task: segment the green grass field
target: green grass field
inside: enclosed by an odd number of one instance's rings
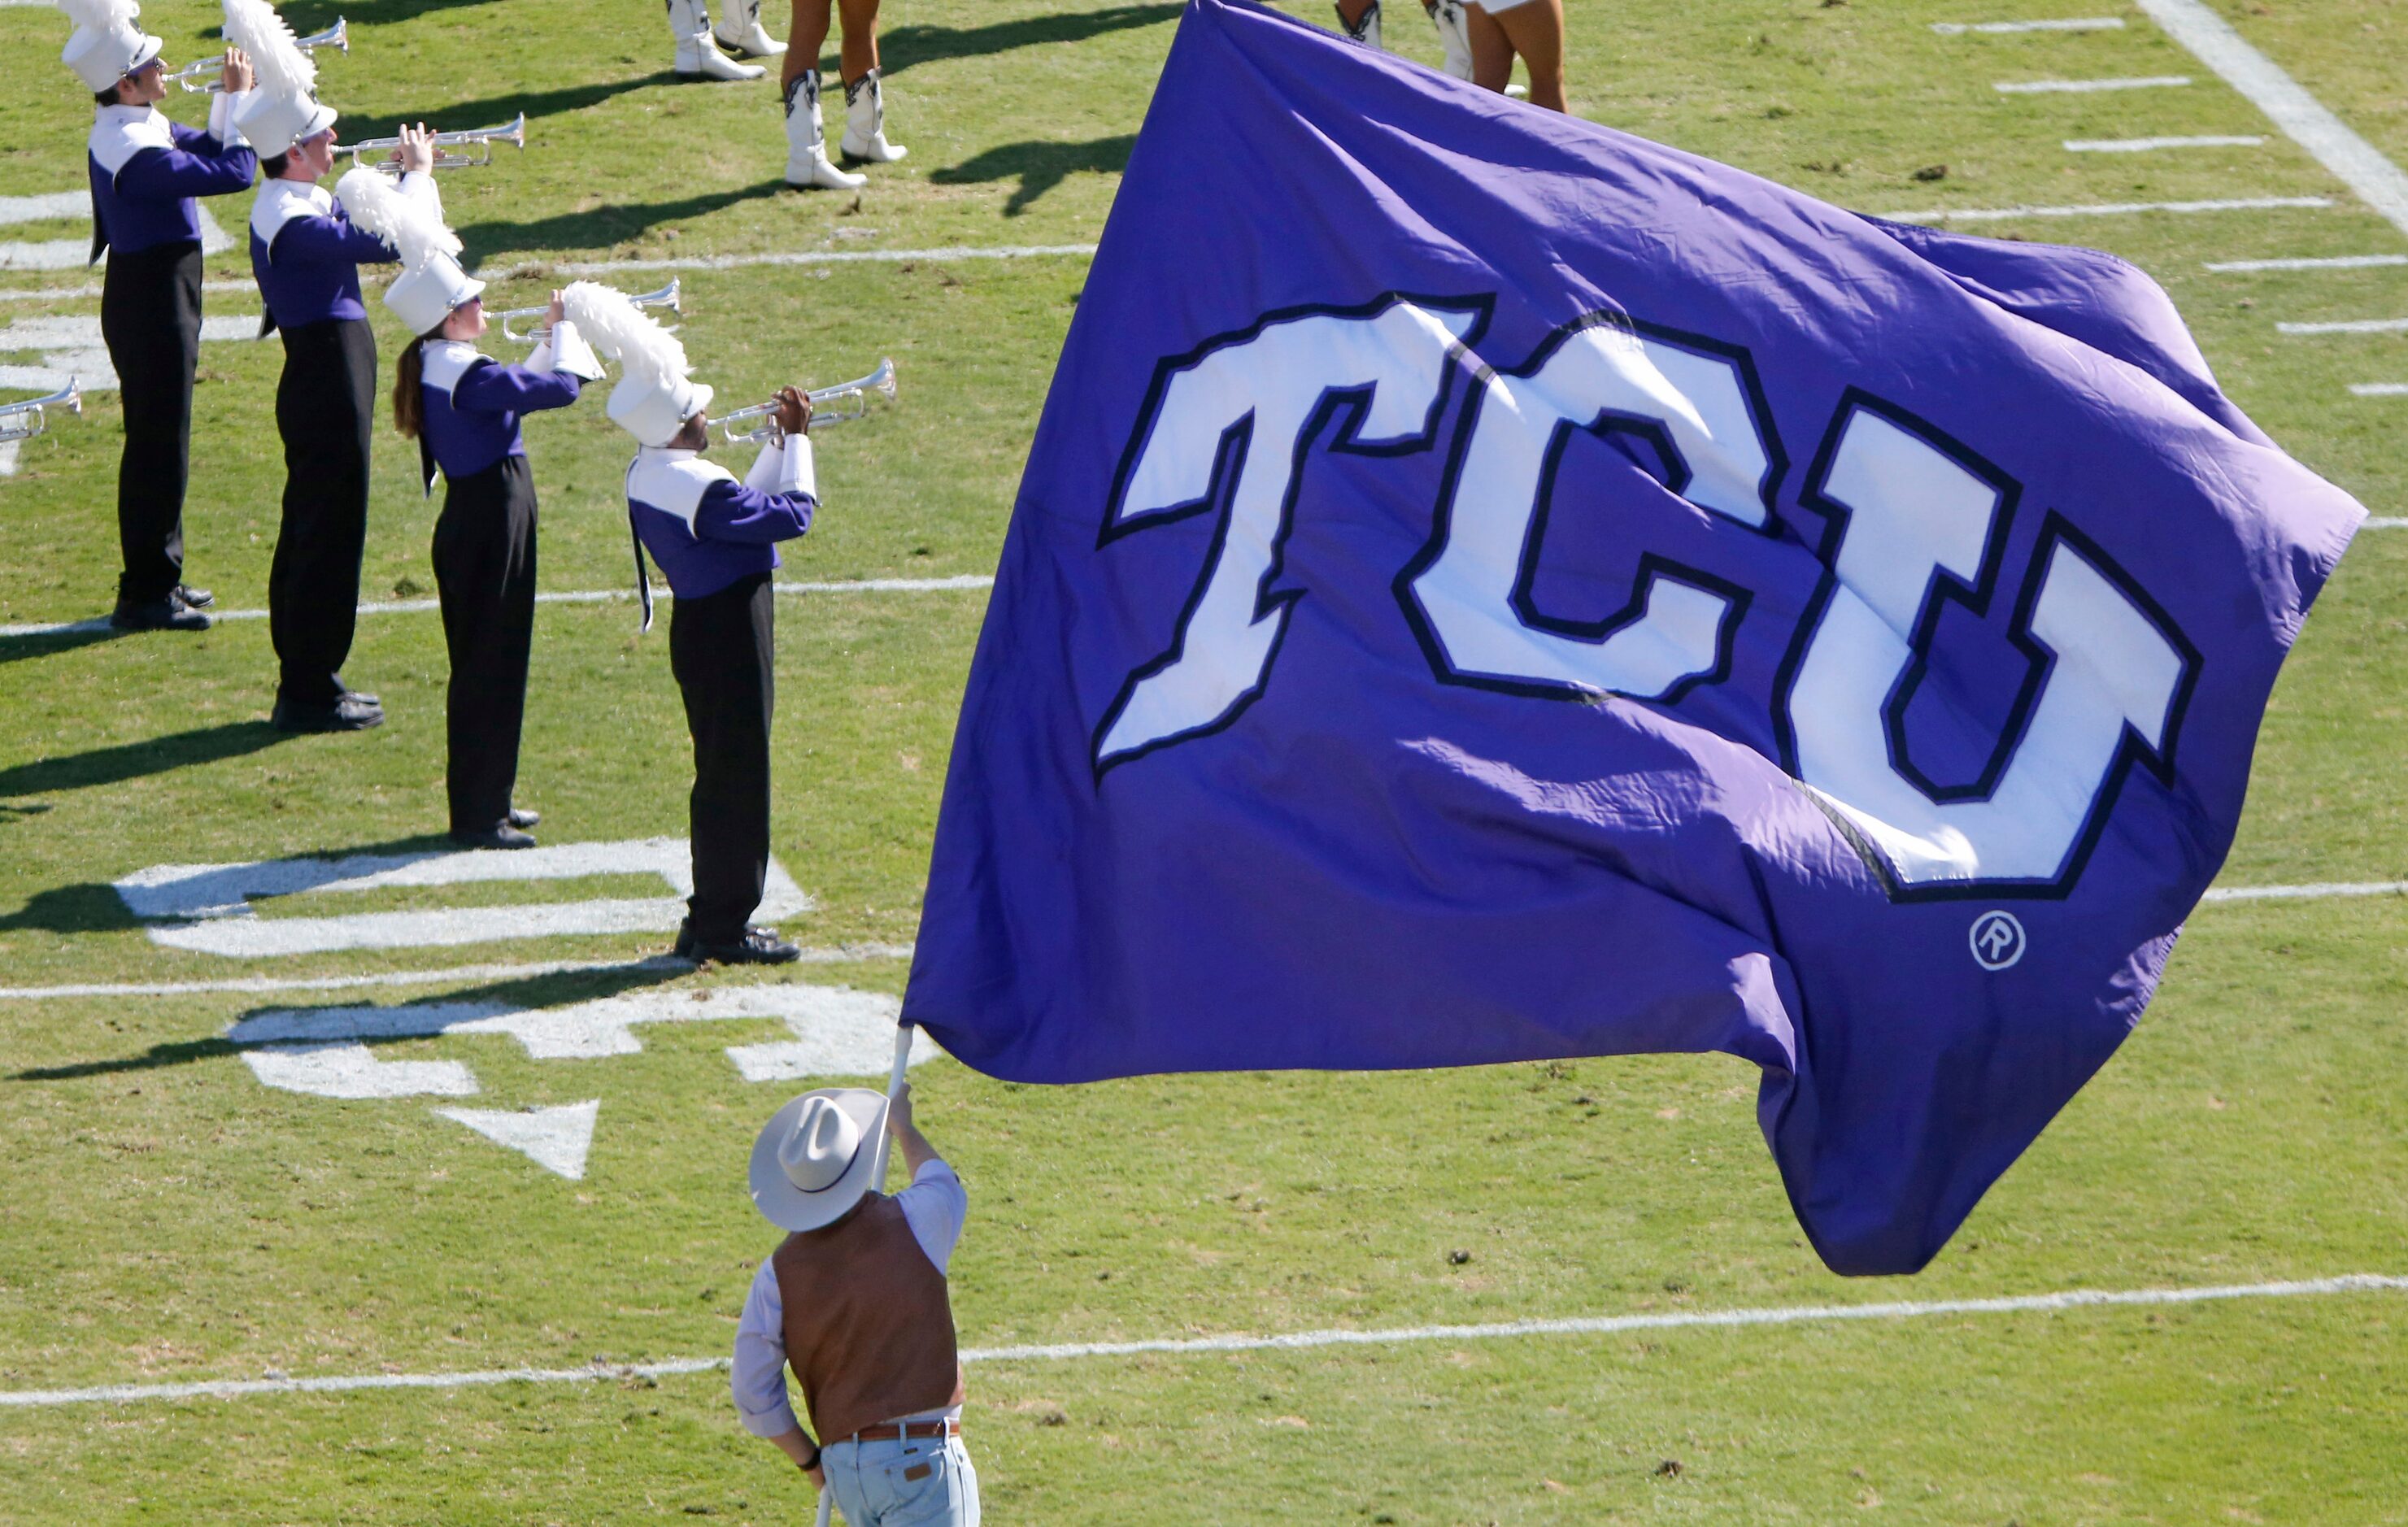
[[[437,847],[442,825],[441,632],[431,613],[365,614],[347,678],[382,695],[392,721],[364,736],[282,738],[265,726],[274,670],[265,621],[228,621],[202,637],[0,636],[0,986],[202,983],[568,961],[602,967],[344,990],[0,998],[0,1390],[638,1363],[724,1353],[752,1266],[775,1242],[741,1186],[753,1129],[796,1084],[746,1083],[721,1050],[785,1036],[769,1020],[645,1027],[639,1054],[541,1061],[501,1035],[397,1040],[377,1059],[471,1063],[480,1096],[340,1101],[265,1087],[223,1035],[269,1009],[444,999],[545,1007],[627,992],[726,992],[766,980],[898,993],[928,843],[983,592],[974,588],[782,597],[775,852],[817,906],[786,928],[831,959],[765,978],[636,965],[666,934],[612,934],[239,959],[155,944],[110,883],[146,867]],[[924,1122],[973,1193],[953,1293],[969,1348],[2238,1284],[2408,1272],[2408,904],[2374,897],[2212,905],[2196,916],[2148,1020],[1918,1278],[1843,1282],[1803,1246],[1754,1123],[1754,1071],[1733,1061],[1654,1059],[1395,1075],[1207,1076],[1049,1091],[994,1083],[941,1057],[915,1072]],[[995,1522],[2408,1522],[2408,1293],[1225,1353],[979,1362],[970,1371],[970,1439]],[[2408,239],[2120,0],[1570,2],[1574,109],[1871,212],[2323,195],[2330,207],[2004,221],[1967,228],[2114,249],[2166,284],[2236,401],[2377,516],[2408,515],[2407,398],[2353,397],[2350,383],[2408,382],[2408,335],[2284,336],[2276,322],[2408,316],[2408,267],[2216,274],[2207,262],[2408,252]],[[416,117],[469,127],[528,112],[533,148],[444,181],[448,210],[505,305],[531,303],[576,262],[1091,244],[1179,14],[1174,5],[895,0],[885,35],[893,136],[914,151],[854,196],[785,192],[774,84],[676,84],[650,0],[294,0],[284,14],[305,33],[348,10],[354,50],[321,71],[348,138]],[[805,1520],[810,1491],[738,1425],[714,1373],[564,1383],[0,1407],[0,1522],[398,1522]],[[787,556],[794,580],[933,579],[989,573],[1085,261],[950,255],[686,270],[688,350],[727,403],[899,363],[901,407],[822,443],[823,523]],[[2397,762],[2408,749],[2408,532],[2370,530],[2342,564],[2275,694],[2228,886],[2408,877]],[[690,760],[665,645],[624,600],[542,607],[521,789],[551,845],[682,835]],[[113,392],[23,448],[0,495],[0,626],[105,614],[115,573]],[[270,411],[280,348],[223,340],[203,348],[187,568],[230,609],[262,608],[282,472]],[[2392,161],[2408,164],[2408,6],[2386,0],[2213,5]],[[547,591],[623,590],[631,578],[619,478],[629,450],[595,400],[531,423]],[[0,7],[0,198],[79,189],[88,121],[50,9]],[[364,598],[429,598],[430,504],[398,439],[380,437]],[[585,1176],[568,1181],[432,1112],[600,1099]],[[40,325],[97,315],[79,269],[0,270],[0,365],[47,364]],[[652,894],[634,875],[546,884],[380,891],[281,917]],[[154,0],[144,16],[179,64],[213,47],[215,6]],[[2182,90],[2006,96],[1994,80],[2192,75]],[[2063,139],[2262,135],[2257,148],[2072,154]],[[2120,31],[1938,36],[1929,22],[2119,16]],[[1436,38],[1400,4],[1391,43],[1433,63]],[[82,222],[0,225],[0,240],[80,238]],[[1432,1117],[1470,1125],[1435,1154],[1417,1143]],[[256,315],[256,293],[224,290],[210,315]],[[240,248],[211,259],[211,280],[248,280]],[[212,207],[238,237],[248,195]],[[387,366],[404,338],[376,307]]]

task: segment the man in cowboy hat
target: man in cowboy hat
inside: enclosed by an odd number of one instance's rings
[[[792,1100],[764,1128],[751,1155],[750,1180],[755,1207],[790,1234],[753,1278],[736,1337],[730,1387],[745,1427],[777,1445],[821,1488],[830,1491],[850,1527],[908,1523],[973,1527],[980,1518],[977,1477],[959,1435],[964,1389],[946,1284],[946,1268],[967,1216],[967,1196],[958,1178],[914,1126],[908,1083],[893,1100],[863,1089],[821,1089]],[[912,1180],[892,1198],[874,1190],[880,1129],[891,1130]],[[782,1368],[788,1364],[800,1383],[818,1442],[804,1431],[791,1407]]]
[[[211,593],[184,584],[182,514],[189,477],[192,405],[202,319],[201,221],[195,199],[249,189],[258,162],[232,122],[253,85],[250,63],[238,49],[228,48],[207,134],[171,121],[157,107],[166,92],[159,37],[142,32],[135,0],[64,0],[63,7],[78,23],[62,59],[95,97],[88,160],[94,223],[92,260],[108,251],[101,305],[102,331],[121,389],[125,433],[116,500],[122,564],[110,624],[121,630],[207,630]]]

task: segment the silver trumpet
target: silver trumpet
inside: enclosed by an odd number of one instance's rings
[[[506,338],[522,344],[541,345],[552,337],[551,327],[544,325],[522,332],[511,329],[511,321],[543,318],[549,314],[549,304],[501,311],[494,316]],[[666,287],[651,293],[631,296],[629,302],[640,308],[666,307],[673,313],[681,315],[681,280],[674,278]]]
[[[78,381],[72,378],[66,388],[47,396],[0,405],[0,443],[27,439],[43,434],[46,427],[46,410],[54,406],[80,417],[81,398]]]
[[[165,77],[189,93],[213,93],[221,90],[223,57],[222,53],[195,62]],[[294,45],[307,53],[323,48],[330,48],[345,54],[349,52],[347,21],[339,17],[332,25],[318,33],[294,39]]]
[[[896,397],[897,388],[895,363],[883,358],[874,372],[861,378],[806,392],[813,407],[810,428],[866,418],[881,401],[890,403]],[[782,432],[775,421],[776,400],[735,411],[717,421],[729,443],[761,442],[781,438]],[[770,421],[748,432],[738,432],[735,425],[765,417]],[[847,405],[833,411],[820,411],[826,405]]]
[[[476,145],[483,150],[480,156],[437,152],[431,167],[438,169],[481,166],[493,162],[492,145],[500,142],[523,150],[526,139],[526,119],[523,111],[510,122],[476,130],[437,131],[431,139],[439,150],[446,145]],[[363,163],[362,155],[399,149],[402,139],[394,136],[366,140],[338,148],[336,151],[351,155],[355,164]],[[391,161],[379,161],[371,167],[389,173],[399,173],[399,164]]]

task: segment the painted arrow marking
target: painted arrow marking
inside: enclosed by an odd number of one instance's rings
[[[496,1143],[522,1153],[549,1171],[572,1181],[583,1178],[600,1099],[591,1099],[579,1104],[509,1111],[438,1108],[435,1113],[456,1121]]]

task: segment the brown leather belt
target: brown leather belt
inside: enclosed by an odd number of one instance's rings
[[[956,1437],[961,1434],[958,1420],[947,1419],[943,1420],[884,1424],[867,1427],[837,1441],[863,1442]]]

